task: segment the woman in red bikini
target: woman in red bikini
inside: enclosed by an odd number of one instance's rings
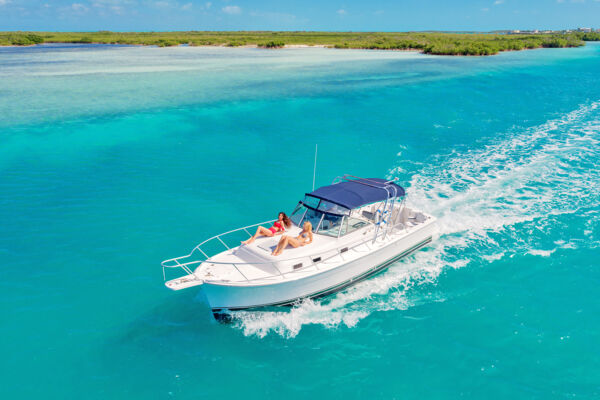
[[[291,220],[284,212],[280,212],[278,216],[278,220],[274,222],[273,226],[267,229],[259,225],[256,232],[252,237],[245,241],[240,242],[243,244],[249,244],[253,242],[257,237],[264,236],[270,237],[281,234],[286,231],[284,229],[291,227]]]

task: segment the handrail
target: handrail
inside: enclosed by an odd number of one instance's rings
[[[368,178],[364,178],[356,176],[349,174],[344,174],[346,175],[336,177],[333,182],[335,183],[338,179],[343,180],[349,181],[357,183],[376,188],[388,190],[386,188],[392,183],[396,182],[399,178],[395,178],[382,183],[374,181]],[[356,179],[348,179],[348,177],[354,178]],[[385,186],[377,186],[382,184]]]
[[[234,267],[247,282],[265,279],[267,277],[261,277],[249,279],[246,276],[238,267],[245,265],[265,265],[269,264],[275,267],[280,277],[284,278],[289,274],[298,272],[314,265],[318,270],[317,262],[314,261],[316,257],[323,257],[323,252],[310,255],[306,255],[290,258],[260,262],[230,262],[210,261],[211,264],[222,265],[233,265]],[[181,268],[190,275],[196,276],[190,267],[195,264],[199,265],[207,261],[211,257],[201,260],[195,260],[181,263],[178,261],[190,257],[198,249],[203,255],[207,255],[199,248],[204,244],[210,241],[225,235],[231,233],[251,227],[273,222],[272,220],[236,229],[215,236],[202,242],[197,246],[187,255],[166,260],[161,263],[163,268],[163,277],[165,277],[165,268]],[[300,260],[302,259],[308,259],[309,263],[305,266],[284,273],[275,265],[280,262],[291,262]],[[379,233],[373,238],[364,239],[350,245],[344,245],[349,250],[357,251],[356,248],[362,245],[369,246],[370,240],[373,244],[381,235],[385,238],[386,230]],[[333,254],[325,258],[321,258],[318,262],[323,262],[338,256],[342,257],[341,250],[344,248],[340,246],[334,249],[326,250],[325,253],[333,252]],[[387,228],[391,230],[403,224],[398,223]],[[167,265],[172,261],[175,265]]]
[[[328,257],[322,259],[318,262],[323,262],[331,259],[338,256],[344,259],[341,250],[345,247],[347,247],[349,252],[351,250],[355,251],[356,247],[363,245],[369,246],[370,239],[365,239],[367,240],[360,241],[350,246],[339,247],[335,249],[329,250],[327,252],[336,252]],[[277,267],[276,267],[278,271],[284,279],[286,275],[296,273],[309,267],[314,266],[318,269],[317,265],[314,261],[314,255],[304,256],[298,257],[294,259],[287,259],[281,261],[288,261],[297,260],[305,258],[309,258],[310,264],[302,267],[282,274]],[[250,279],[248,279],[244,276],[246,278],[246,282],[250,282],[265,279],[265,277],[261,277]],[[238,264],[247,264],[251,265],[260,264],[265,264],[265,263],[235,263]],[[233,263],[214,262],[214,264],[223,264],[225,265]],[[275,261],[265,262],[268,264],[274,264]],[[383,232],[379,235],[379,236],[383,236]],[[400,225],[399,223],[393,227]]]
[[[255,261],[251,262],[237,262],[234,264],[243,265],[264,265],[276,263],[281,262],[294,261],[298,261],[304,258],[309,257],[317,257],[322,253],[315,253],[310,255],[305,255],[291,258],[287,258],[279,260],[275,260],[260,262]],[[208,260],[196,260],[185,263],[177,263],[177,265],[165,265],[164,267],[170,268],[184,266],[201,263]],[[356,247],[364,243],[373,242],[372,238],[368,238],[370,239],[365,239],[355,244],[352,248]],[[194,252],[190,253],[190,254],[172,259],[163,261],[163,263],[171,261],[175,261],[184,258],[191,256]],[[211,260],[210,263],[220,265],[230,265],[234,263],[229,262],[215,261]],[[394,225],[389,227],[389,229],[394,229],[403,224],[402,223],[398,223]],[[378,238],[384,235],[384,232],[380,232],[376,238]],[[335,251],[333,249],[326,251]],[[202,243],[206,243],[206,241]]]
[[[247,234],[247,228],[249,228],[265,224],[271,223],[275,221],[275,219],[254,224],[232,230],[216,235],[210,238],[205,240],[193,248],[191,252],[186,255],[165,260],[161,262],[161,266],[169,268],[170,267],[178,267],[178,265],[166,265],[164,264],[175,261],[177,264],[179,260],[192,256],[196,250],[200,251],[207,259],[210,258],[203,250],[202,252],[201,246],[215,239],[219,239],[224,245],[228,250],[230,248],[219,238],[221,237],[238,231],[245,230]]]

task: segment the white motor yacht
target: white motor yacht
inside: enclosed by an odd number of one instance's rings
[[[421,248],[431,242],[437,231],[434,217],[405,206],[405,190],[393,181],[374,178],[367,179],[344,175],[331,184],[305,194],[291,215],[292,225],[284,234],[297,237],[305,220],[313,225],[313,243],[295,248],[289,247],[276,257],[271,254],[282,236],[260,237],[249,245],[239,245],[240,235],[246,238],[254,232],[257,226],[274,222],[269,221],[233,230],[213,237],[199,244],[188,255],[162,261],[166,287],[173,290],[200,287],[215,315],[235,310],[272,306],[291,305],[302,299],[322,297],[338,291],[381,271],[397,260]],[[166,281],[166,270],[180,268],[186,274]]]

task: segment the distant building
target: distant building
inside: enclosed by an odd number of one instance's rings
[[[543,33],[536,29],[537,30],[514,30],[507,32],[510,34],[536,34]],[[550,32],[548,31],[547,31],[545,32]]]
[[[589,33],[593,31],[592,28],[582,27],[581,27],[577,29],[580,32]]]

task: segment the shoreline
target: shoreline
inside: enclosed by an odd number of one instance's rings
[[[100,31],[96,32],[0,32],[0,46],[26,46],[46,43],[116,45],[171,47],[181,46],[261,48],[268,49],[320,48],[402,51],[416,51],[424,54],[454,56],[480,56],[495,55],[505,51],[516,51],[540,48],[564,48],[584,46],[586,41],[600,41],[600,33],[556,32],[536,34],[461,33],[410,32],[335,32],[239,31],[234,32],[222,31],[121,32]]]
[[[501,50],[494,54],[442,54],[428,53],[421,49],[370,48],[366,47],[344,47],[342,48],[331,45],[317,44],[319,45],[295,44],[286,45],[275,47],[267,47],[251,44],[236,46],[230,46],[225,44],[211,45],[200,45],[180,44],[169,46],[162,46],[154,44],[127,44],[113,43],[93,42],[89,43],[67,42],[43,42],[45,43],[22,45],[0,45],[0,48],[27,48],[46,45],[95,45],[110,46],[145,47],[168,48],[190,47],[191,48],[221,48],[238,49],[242,48],[249,49],[259,49],[268,51],[272,51],[288,49],[307,49],[312,48],[342,50],[361,50],[391,52],[412,52],[430,56],[467,57],[481,57],[498,55],[507,52],[514,52],[545,49],[552,48],[542,46],[520,49],[511,49]],[[563,47],[561,48],[577,48],[576,47]]]

